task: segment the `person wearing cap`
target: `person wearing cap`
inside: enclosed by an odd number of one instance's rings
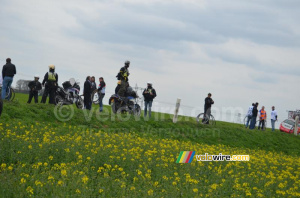
[[[129,71],[128,69],[130,65],[130,61],[126,60],[128,61],[125,61],[125,66],[121,68],[117,76],[116,76],[118,80],[120,80],[121,81],[120,86],[120,87],[117,94],[121,97],[125,97],[126,90],[129,85],[128,81],[129,81],[128,77],[130,74],[129,75]]]
[[[152,86],[152,82],[148,82],[147,84],[147,88],[143,91],[143,93],[145,104],[144,113],[144,117],[147,117],[147,111],[149,107],[149,118],[151,118],[151,109],[153,101],[153,100],[157,95],[155,90]]]
[[[105,81],[104,81],[103,77],[100,77],[99,80],[98,92],[99,96],[99,111],[102,112],[103,110],[103,99],[105,95],[106,85]]]
[[[258,129],[264,130],[265,128],[265,122],[267,118],[267,114],[265,110],[265,108],[263,105],[262,108],[259,112],[260,114],[259,120],[259,124]]]
[[[46,87],[45,88],[42,98],[41,103],[46,103],[46,101],[49,94],[49,104],[55,104],[55,94],[58,82],[58,75],[55,71],[55,65],[49,65],[49,72],[46,73],[43,80],[42,85]]]
[[[211,112],[211,105],[214,104],[214,100],[211,98],[212,94],[210,93],[207,94],[209,95],[205,98],[204,113],[206,118],[210,118]],[[206,123],[209,124],[209,121]]]
[[[38,104],[38,91],[42,89],[42,86],[40,82],[39,81],[39,75],[35,75],[34,77],[34,81],[29,82],[28,86],[30,90],[29,93],[29,98],[27,103],[30,104],[32,100],[33,96],[36,104],[37,102]]]
[[[275,131],[275,123],[278,119],[277,111],[276,111],[274,106],[272,106],[271,117],[271,118],[272,131]]]
[[[5,97],[7,100],[9,100],[9,98],[6,98],[6,95],[7,91],[11,88],[11,85],[13,81],[14,76],[16,73],[16,69],[15,65],[11,63],[11,59],[9,58],[6,59],[6,63],[3,67],[2,72],[3,83],[2,81],[2,92],[1,97],[4,101]]]
[[[251,130],[255,128],[257,116],[258,114],[258,107],[259,103],[257,102],[256,102],[253,108],[252,112],[252,116],[249,129],[251,129]]]

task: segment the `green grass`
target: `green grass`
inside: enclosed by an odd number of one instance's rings
[[[266,131],[246,130],[243,125],[221,122],[217,121],[217,126],[198,125],[193,117],[179,117],[180,121],[175,125],[172,121],[172,115],[158,113],[154,113],[152,119],[148,120],[132,117],[125,121],[116,115],[112,114],[108,105],[105,113],[98,114],[98,106],[94,105],[91,117],[88,112],[74,108],[74,116],[66,122],[60,121],[55,115],[55,106],[46,104],[26,104],[28,95],[18,93],[14,102],[4,102],[4,110],[0,120],[0,197],[147,197],[299,197],[300,173],[299,165],[300,161],[299,137],[277,131],[271,132],[268,128]],[[250,155],[250,162],[199,162],[194,159],[191,164],[181,164],[175,163],[180,151],[196,151],[197,155],[206,154]],[[72,112],[67,106],[61,113],[67,114]]]
[[[105,106],[106,113],[98,114],[98,105],[93,105],[93,113],[86,111],[79,110],[73,105],[74,113],[72,119],[66,122],[68,125],[78,126],[92,130],[101,130],[107,132],[137,132],[139,135],[148,137],[169,138],[185,141],[189,141],[199,143],[203,143],[211,145],[220,144],[235,147],[240,147],[254,149],[259,149],[268,151],[281,152],[287,154],[299,156],[300,152],[299,146],[300,142],[299,138],[291,134],[282,133],[278,130],[271,132],[270,128],[265,131],[253,130],[246,130],[243,125],[217,121],[216,127],[199,125],[194,118],[179,116],[179,123],[173,124],[171,115],[160,113],[154,113],[151,120],[145,121],[143,117],[138,118],[130,117],[128,121],[123,121],[115,115],[110,113],[110,106]],[[6,123],[14,123],[21,122],[30,125],[36,122],[40,122],[51,123],[52,126],[58,126],[63,123],[55,117],[54,110],[54,106],[46,104],[26,104],[28,95],[24,94],[17,94],[14,102],[5,102],[1,122]],[[70,113],[65,108],[65,113]]]

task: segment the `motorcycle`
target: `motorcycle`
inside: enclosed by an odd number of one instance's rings
[[[128,87],[126,93],[126,97],[120,97],[119,95],[115,94],[112,95],[109,100],[109,105],[111,105],[112,111],[114,113],[125,113],[127,112],[131,114],[136,116],[140,116],[141,112],[141,109],[139,104],[137,104],[138,96],[136,92],[130,87]]]
[[[78,109],[82,109],[84,108],[84,104],[83,100],[79,94],[80,90],[80,87],[78,82],[76,82],[74,78],[71,78],[70,80],[63,83],[63,87],[58,86],[57,91],[56,89],[55,104],[58,105],[67,105],[76,104],[76,106]]]

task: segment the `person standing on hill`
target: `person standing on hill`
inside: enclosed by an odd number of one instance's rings
[[[99,79],[99,83],[100,83],[98,87],[99,101],[99,111],[102,112],[103,110],[103,99],[105,95],[106,85],[105,81],[104,81],[103,77],[100,77]]]
[[[265,128],[265,122],[267,118],[267,114],[265,110],[265,108],[263,105],[262,108],[259,112],[260,114],[259,124],[258,129],[260,129],[264,130]]]
[[[117,76],[118,80],[121,80],[120,87],[117,94],[121,97],[125,97],[126,90],[129,85],[128,80],[129,82],[128,77],[130,74],[128,69],[130,65],[130,61],[126,60],[128,61],[125,61],[125,66],[121,68]]]
[[[258,114],[258,107],[259,103],[255,103],[255,104],[252,111],[252,117],[249,129],[251,129],[251,130],[255,128],[257,116]]]
[[[89,77],[88,75],[84,84],[84,91],[83,89],[84,97],[84,103],[85,109],[91,110],[92,101],[91,100],[92,88],[91,79],[90,75]]]
[[[247,116],[246,114],[247,119],[246,123],[246,127],[247,129],[252,118],[252,114],[253,108],[255,104],[253,102],[252,104],[248,109]]]
[[[6,59],[6,63],[3,67],[2,72],[3,83],[2,81],[2,93],[1,98],[4,100],[6,98],[6,94],[7,92],[11,87],[11,85],[13,81],[14,76],[16,73],[16,69],[15,65],[11,63],[11,59],[9,58]],[[9,98],[6,99],[9,100]]]
[[[95,77],[93,75],[91,78],[91,90],[92,92],[97,89],[97,86],[95,81]]]
[[[209,120],[211,113],[211,105],[215,104],[214,103],[214,100],[211,98],[212,94],[210,93],[208,93],[208,95],[205,99],[204,111],[205,119],[202,121],[206,121],[207,118],[208,120],[206,124],[209,124]]]
[[[275,123],[278,119],[277,111],[276,111],[274,106],[272,106],[271,117],[271,118],[272,131],[275,131]]]
[[[34,81],[29,82],[28,86],[30,90],[29,93],[29,98],[27,103],[30,104],[32,100],[33,96],[36,104],[37,102],[38,104],[38,91],[42,89],[42,86],[40,82],[39,81],[39,76],[37,75],[34,76]]]
[[[46,87],[45,88],[42,98],[41,103],[46,103],[46,101],[49,94],[49,104],[55,104],[55,93],[57,88],[58,82],[58,75],[55,71],[55,65],[49,65],[49,72],[46,73],[43,80],[42,85]]]
[[[151,109],[153,101],[153,99],[157,96],[156,94],[156,90],[152,87],[152,83],[150,82],[147,83],[147,88],[145,89],[143,93],[145,104],[144,113],[144,117],[147,117],[147,109],[149,106],[149,118],[151,118]]]

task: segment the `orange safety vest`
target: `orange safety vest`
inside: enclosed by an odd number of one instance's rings
[[[260,118],[263,120],[267,119],[266,118],[266,111],[260,110]]]

